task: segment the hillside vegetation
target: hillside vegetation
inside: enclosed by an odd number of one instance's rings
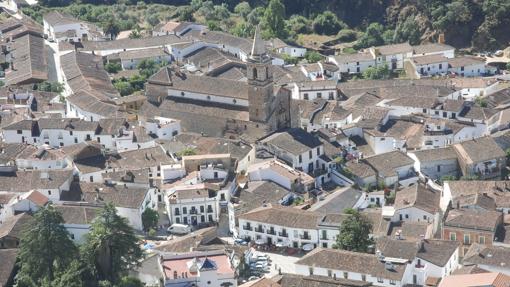
[[[84,20],[98,23],[108,30],[113,24],[117,30],[149,30],[160,22],[172,19],[195,21],[203,23],[213,30],[222,30],[243,37],[252,37],[255,25],[261,22],[265,38],[278,37],[291,42],[296,42],[300,35],[315,34],[332,36],[341,42],[351,42],[357,40],[355,48],[406,41],[412,44],[429,41],[435,41],[440,33],[444,33],[447,43],[458,48],[472,48],[477,51],[494,50],[508,46],[510,39],[510,1],[506,0],[317,0],[258,0],[246,1],[230,0],[226,1],[182,0],[173,1],[95,0],[72,1],[68,0],[40,0],[40,5],[23,9],[25,13],[40,21],[43,13],[51,9],[62,10]]]

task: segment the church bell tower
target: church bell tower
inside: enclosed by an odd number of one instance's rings
[[[273,80],[271,59],[266,50],[265,44],[260,35],[260,28],[257,26],[254,37],[251,53],[248,59],[247,64],[248,91],[249,109],[249,117],[250,121],[261,122],[266,123],[269,119],[271,108],[271,103],[274,99],[273,84]]]

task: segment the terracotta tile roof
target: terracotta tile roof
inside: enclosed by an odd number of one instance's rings
[[[275,225],[291,228],[311,229],[315,229],[323,215],[316,212],[308,212],[298,209],[290,207],[273,206],[269,206],[256,209],[244,214],[240,215],[239,218],[240,219]]]
[[[482,273],[478,274],[473,274],[451,275],[443,278],[438,287],[463,287],[480,286],[503,287],[510,287],[510,276],[505,275],[501,273]]]

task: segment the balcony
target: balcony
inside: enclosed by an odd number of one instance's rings
[[[272,235],[276,235],[276,234],[275,230],[269,230],[265,233]]]
[[[263,227],[257,227],[256,229],[255,227],[255,232],[262,233],[264,233],[263,229],[261,228]]]
[[[190,214],[196,214],[199,212],[196,210],[192,209],[191,211],[190,209]]]
[[[278,236],[283,237],[288,237],[288,233],[286,232],[278,232]]]
[[[210,210],[208,207],[207,212],[208,213],[213,213],[213,209],[211,208]]]
[[[322,235],[320,239],[321,240],[328,240],[328,237],[323,235]]]
[[[243,230],[252,231],[253,230],[251,226],[247,225],[244,225],[243,228]]]
[[[309,234],[302,234],[298,236],[301,238],[299,239],[307,240],[311,240],[311,238]]]

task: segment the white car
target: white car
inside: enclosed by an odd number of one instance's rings
[[[191,232],[191,228],[189,225],[179,224],[172,224],[167,230],[167,232],[173,234],[177,234],[182,235],[187,234]]]

